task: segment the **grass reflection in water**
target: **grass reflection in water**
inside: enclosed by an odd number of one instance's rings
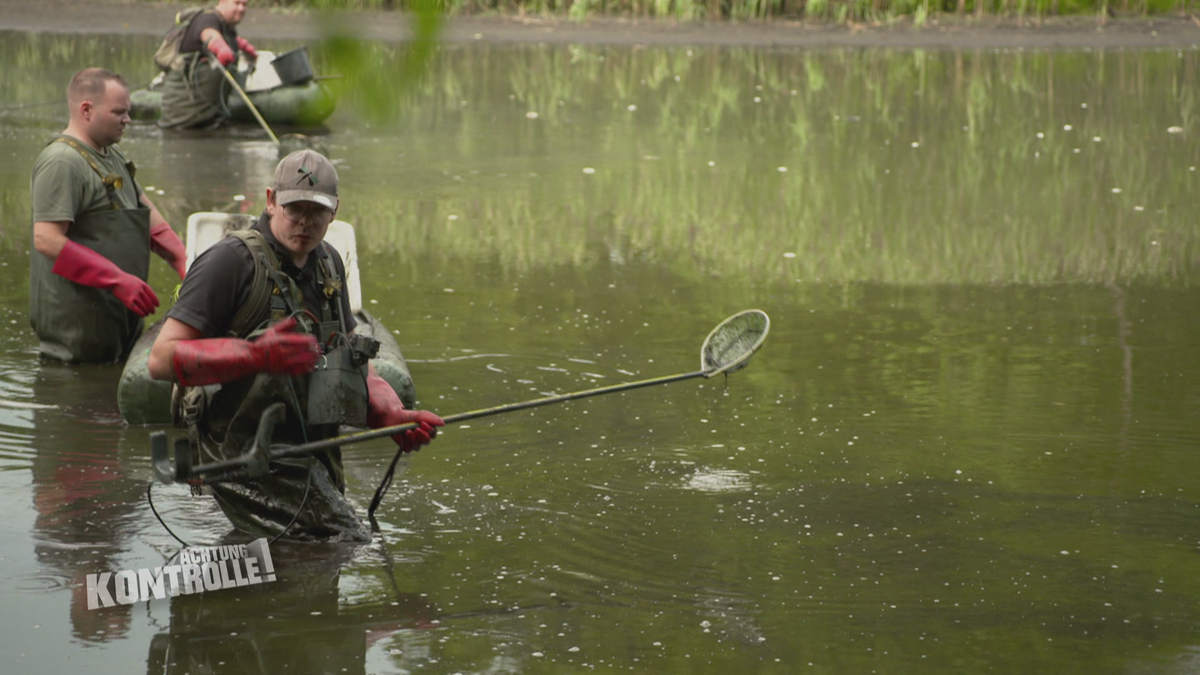
[[[426,244],[465,258],[496,255],[514,267],[578,264],[596,256],[614,260],[642,258],[701,273],[761,279],[922,283],[1036,283],[1125,280],[1189,281],[1200,233],[1189,217],[1197,154],[1186,142],[1196,97],[1183,83],[1195,67],[1196,53],[985,53],[728,50],[515,48],[448,49],[402,116],[401,159],[377,159],[424,187],[430,165],[444,176],[416,200],[405,190],[393,199],[380,187],[355,205],[355,217],[378,241],[401,247]]]

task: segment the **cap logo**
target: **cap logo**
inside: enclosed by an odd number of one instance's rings
[[[297,180],[295,184],[300,185],[306,178],[308,181],[309,187],[313,187],[319,182],[315,177],[312,171],[303,165],[297,169],[297,173],[302,174]]]

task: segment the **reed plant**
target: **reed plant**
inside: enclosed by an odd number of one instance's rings
[[[592,16],[605,16],[683,20],[717,20],[756,21],[777,19],[831,21],[842,23],[867,22],[888,22],[905,19],[922,24],[940,15],[964,17],[1007,17],[1039,19],[1062,15],[1095,16],[1105,18],[1109,15],[1145,15],[1192,12],[1200,5],[1199,0],[830,0],[436,0],[440,9],[451,16],[488,13],[561,16],[578,22]],[[252,0],[252,5],[267,6],[283,5],[316,9],[383,10],[410,10],[418,0]]]

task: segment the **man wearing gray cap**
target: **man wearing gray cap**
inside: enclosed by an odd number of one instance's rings
[[[204,463],[240,457],[251,448],[263,410],[280,401],[287,407],[287,419],[276,426],[272,443],[295,445],[336,436],[340,424],[374,428],[413,423],[418,427],[392,437],[402,450],[413,451],[430,442],[444,421],[430,412],[406,410],[395,392],[368,364],[379,343],[354,334],[355,322],[345,293],[346,273],[340,255],[322,240],[339,207],[337,171],[328,159],[311,149],[290,154],[278,163],[264,213],[251,228],[232,233],[196,258],[150,352],[149,371],[154,378],[178,383],[172,410],[178,425],[187,429],[194,454]],[[266,479],[212,484],[213,496],[235,527],[251,534],[306,539],[364,540],[370,536],[344,497],[345,485],[340,449],[303,459],[271,461],[271,475]]]

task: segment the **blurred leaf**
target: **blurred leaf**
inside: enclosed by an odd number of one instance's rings
[[[410,34],[404,42],[398,60],[392,47],[379,42],[362,39],[336,14],[326,12],[319,23],[322,29],[321,48],[326,54],[330,68],[343,77],[330,83],[340,101],[357,103],[368,120],[378,123],[398,116],[404,95],[416,86],[428,68],[430,59],[435,52],[443,22],[442,10],[438,0],[416,0],[410,4]]]

